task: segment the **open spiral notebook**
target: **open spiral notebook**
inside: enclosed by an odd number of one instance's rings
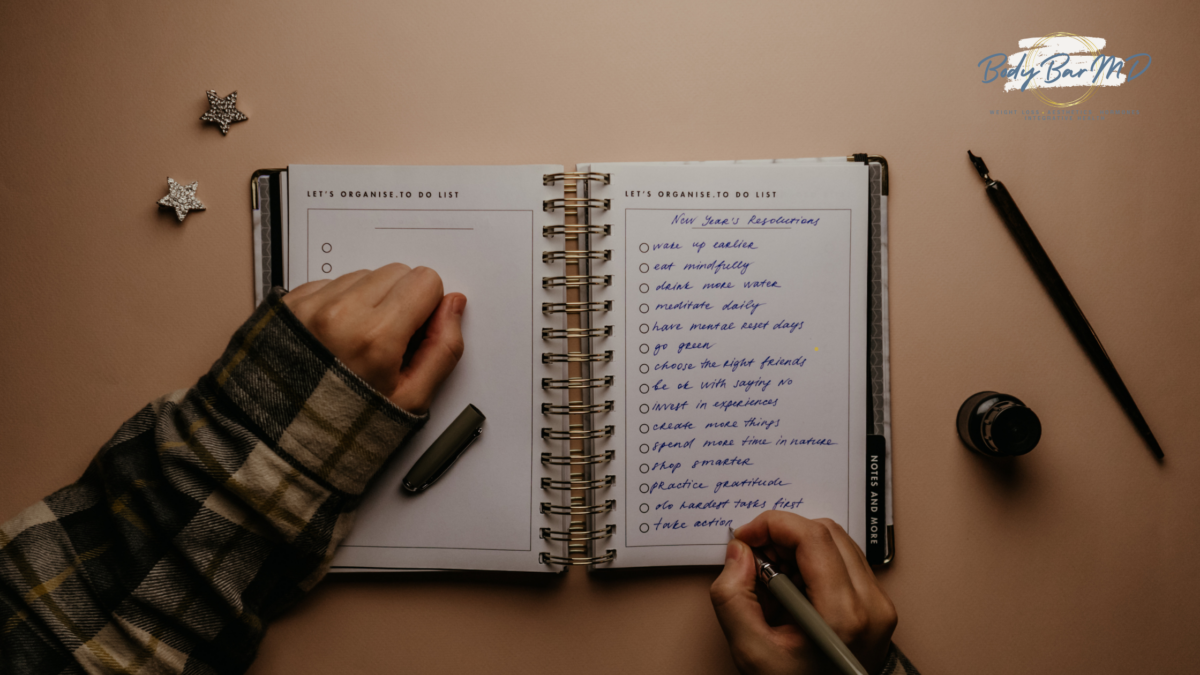
[[[561,166],[294,166],[256,172],[251,181],[257,293],[397,261],[438,270],[447,290],[466,293],[465,356],[439,393],[429,423],[400,450],[365,497],[353,531],[334,557],[334,570],[475,569],[554,572],[576,564],[598,569],[633,566],[722,564],[728,525],[739,526],[767,508],[835,519],[878,565],[893,558],[887,332],[887,164],[880,156],[856,155],[823,159],[685,163],[596,163],[566,173]],[[399,482],[418,457],[468,403],[488,416],[481,437],[435,486],[415,496],[401,491]]]

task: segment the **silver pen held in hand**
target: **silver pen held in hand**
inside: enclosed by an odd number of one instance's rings
[[[759,579],[773,594],[796,621],[802,629],[830,659],[837,667],[840,672],[846,675],[868,675],[866,670],[850,650],[825,621],[808,599],[785,574],[780,573],[758,550],[751,547],[754,557],[756,572]],[[729,527],[730,540],[735,538],[733,528]]]

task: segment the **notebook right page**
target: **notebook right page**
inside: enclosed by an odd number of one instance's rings
[[[591,197],[611,199],[611,210],[592,209],[592,222],[612,224],[612,236],[595,241],[594,247],[612,248],[613,283],[594,299],[613,299],[613,312],[596,318],[614,327],[613,385],[605,397],[616,401],[613,412],[616,484],[598,497],[616,499],[616,510],[597,519],[597,526],[616,524],[616,534],[596,548],[617,550],[616,562],[601,567],[722,564],[728,525],[739,526],[765,510],[776,509],[836,520],[863,547],[865,486],[868,173],[866,165],[842,161],[589,165],[591,171],[611,174],[611,184],[592,187]]]

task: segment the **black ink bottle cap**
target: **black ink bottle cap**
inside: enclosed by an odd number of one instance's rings
[[[1031,451],[1040,440],[1041,430],[1040,421],[1035,413],[1014,396],[984,390],[970,397],[960,407],[957,417],[957,428],[960,438],[971,450],[989,457],[1007,457],[1023,455]]]

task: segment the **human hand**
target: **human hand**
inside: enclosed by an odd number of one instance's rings
[[[734,661],[741,674],[837,673],[832,663],[797,626],[769,592],[756,595],[756,570],[749,544],[769,552],[777,561],[794,562],[800,573],[791,578],[804,591],[815,608],[870,673],[879,673],[885,664],[897,617],[893,604],[878,584],[860,548],[839,525],[828,519],[810,520],[785,511],[766,511],[736,531],[736,538],[728,544],[724,569],[709,590],[717,617],[729,642]]]
[[[400,408],[418,414],[427,411],[435,390],[454,369],[464,350],[461,322],[467,298],[460,293],[443,294],[442,280],[433,269],[393,263],[373,271],[361,270],[330,280],[318,280],[301,285],[283,297],[283,301],[314,336],[354,373]],[[413,339],[423,327],[425,332],[418,342]]]

